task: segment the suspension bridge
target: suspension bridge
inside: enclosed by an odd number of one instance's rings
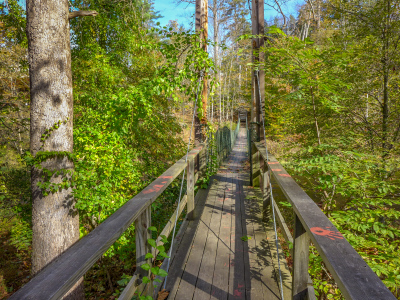
[[[308,274],[309,247],[312,242],[346,299],[375,300],[380,299],[385,300],[396,299],[393,295],[314,202],[297,184],[274,157],[266,149],[264,143],[250,141],[246,115],[238,115],[238,122],[235,130],[224,128],[215,134],[216,147],[210,147],[204,144],[193,149],[90,233],[68,249],[21,288],[9,299],[61,299],[123,233],[130,225],[135,224],[136,236],[136,254],[137,270],[118,299],[131,299],[135,295],[146,295],[157,299],[158,292],[164,287],[169,299],[316,299],[311,278]],[[180,174],[187,180],[186,194],[179,197],[179,205],[156,241],[157,246],[163,245],[162,235],[172,236],[173,240],[169,253],[171,258],[165,260],[160,268],[168,271],[168,277],[157,276],[161,283],[143,281],[144,276],[150,276],[149,272],[139,267],[145,263],[152,264],[152,260],[145,255],[152,252],[155,258],[158,250],[146,242],[151,236],[151,205]],[[271,193],[278,188],[292,207],[295,216],[293,237]],[[215,155],[221,163],[217,173],[211,179],[207,189],[199,189],[195,196],[195,182],[203,176],[210,155]],[[291,254],[294,266],[289,270],[276,234],[277,226],[288,244],[292,244]],[[176,221],[186,207],[187,214],[179,230],[175,235]]]

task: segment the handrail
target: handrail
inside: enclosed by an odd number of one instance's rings
[[[396,298],[343,236],[315,203],[301,188],[274,157],[269,154],[267,160],[265,146],[261,143],[253,142],[254,148],[251,156],[258,155],[259,161],[264,163],[259,172],[265,183],[268,171],[276,181],[292,207],[295,214],[293,256],[293,278],[292,287],[293,299],[302,299],[307,297],[308,265],[310,238],[346,299],[363,300],[371,299],[376,300],[395,300]],[[266,184],[260,184],[262,191],[266,194]]]
[[[185,157],[182,158],[138,194],[126,203],[91,232],[73,245],[36,275],[26,284],[8,299],[18,299],[59,299],[72,288],[77,281],[81,278],[122,234],[130,225],[138,219],[171,183],[188,165],[192,165],[191,171],[194,173],[194,161],[205,147],[199,146],[188,153],[188,162],[185,164]]]

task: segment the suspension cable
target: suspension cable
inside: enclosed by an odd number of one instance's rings
[[[279,249],[279,245],[277,233],[276,222],[275,214],[274,201],[272,189],[271,178],[270,172],[269,174],[269,183],[271,202],[272,209],[273,215],[273,221],[275,236],[275,241],[277,252],[278,264],[280,283],[281,299],[284,300],[283,291],[282,275],[280,266]],[[264,118],[265,120],[264,112],[262,108],[261,101],[261,94],[259,76],[259,72],[257,69],[256,74],[258,84],[258,88],[260,101],[260,110],[262,117],[262,123],[263,127],[264,139],[266,151],[267,162],[269,161],[269,157],[265,130],[265,123]],[[265,100],[264,98],[264,102],[265,104]]]
[[[185,168],[183,172],[179,196],[178,203],[176,211],[176,215],[175,219],[173,232],[170,249],[169,250],[168,260],[166,272],[168,273],[168,272],[170,265],[170,259],[174,242],[176,227],[181,200],[184,180],[186,168]],[[185,160],[185,164],[187,164],[188,156],[193,128],[194,127],[194,123],[197,106],[198,97],[200,88],[200,84],[202,81],[204,75],[203,71],[201,71],[199,81],[197,88],[196,96],[194,104],[192,121],[189,136],[189,140],[187,146],[187,150]],[[168,275],[165,277],[163,289],[165,289],[166,284],[168,276]]]

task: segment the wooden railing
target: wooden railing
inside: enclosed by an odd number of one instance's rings
[[[61,255],[47,266],[19,290],[9,298],[12,299],[32,299],[36,300],[59,299],[69,291],[74,285],[96,262],[125,231],[135,222],[136,264],[136,271],[132,278],[119,297],[120,300],[131,299],[136,291],[142,292],[145,287],[141,279],[149,273],[139,267],[145,263],[152,263],[145,259],[146,254],[152,252],[155,258],[158,250],[151,248],[147,241],[151,236],[151,231],[147,228],[151,227],[151,205],[162,193],[186,168],[187,184],[186,194],[182,197],[180,208],[178,212],[178,217],[187,205],[187,220],[193,219],[194,205],[194,188],[198,178],[204,174],[207,161],[206,146],[202,145],[189,152],[187,162],[185,162],[186,155],[178,161],[148,186],[125,204],[87,235],[69,248]],[[176,216],[176,210],[156,240],[157,246],[163,245],[161,235],[169,236],[173,229]],[[224,144],[217,149],[218,156],[224,157],[232,149],[226,149]],[[234,140],[237,134],[238,128],[234,131],[230,131],[229,136]],[[147,294],[151,295],[153,291],[149,290]],[[231,141],[229,148],[233,147]]]
[[[259,178],[260,187],[264,197],[264,209],[270,206],[270,191],[269,186],[270,175],[277,182],[288,201],[291,205],[295,214],[294,229],[294,238],[291,234],[278,206],[274,203],[277,221],[287,242],[293,242],[292,256],[293,262],[292,295],[292,299],[315,299],[314,291],[310,285],[308,270],[310,240],[318,251],[323,261],[336,282],[341,292],[346,299],[373,300],[387,300],[396,299],[379,278],[343,236],[315,203],[301,188],[274,157],[269,154],[267,160],[264,143],[254,142],[251,147],[251,180]]]
[[[179,215],[187,204],[187,217],[191,219],[194,208],[194,186],[197,179],[205,165],[205,147],[201,146],[194,149],[189,153],[187,164],[184,157],[178,161],[142,191],[124,205],[86,236],[73,245],[40,272],[12,296],[10,299],[60,299],[96,262],[123,233],[129,226],[135,222],[136,240],[136,259],[137,271],[123,292],[119,299],[131,299],[136,290],[141,288],[141,278],[144,274],[139,266],[146,262],[144,258],[146,254],[152,251],[146,240],[151,237],[151,233],[148,229],[151,225],[151,205],[182,171],[187,167],[187,191],[182,200]],[[160,235],[168,236],[172,230],[175,219],[175,212]],[[157,238],[157,245],[162,245],[161,238]]]

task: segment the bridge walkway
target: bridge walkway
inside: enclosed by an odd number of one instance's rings
[[[178,242],[174,248],[166,288],[170,293],[168,299],[280,299],[280,293],[277,274],[277,263],[273,232],[270,222],[262,222],[261,198],[257,197],[256,190],[249,186],[249,172],[246,168],[247,156],[247,146],[246,129],[241,128],[235,145],[229,157],[221,166],[217,174],[211,178],[210,187],[206,190],[199,191],[203,195],[198,195],[194,215],[194,220],[187,222],[177,235]],[[291,278],[285,262],[280,261],[284,279],[284,295],[286,299],[290,299],[290,292]]]

